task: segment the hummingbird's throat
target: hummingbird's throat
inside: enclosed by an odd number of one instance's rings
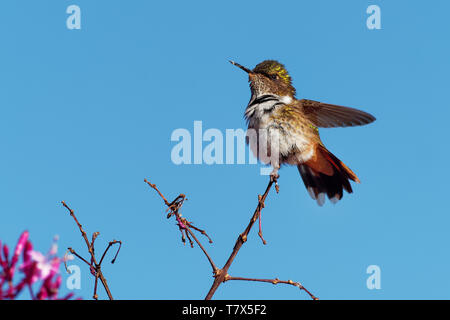
[[[258,94],[252,93],[252,96],[245,111],[245,116],[247,120],[253,117],[260,118],[271,113],[276,110],[277,107],[288,104],[292,102],[293,98],[289,96],[280,96],[275,94],[269,93]]]
[[[289,104],[292,103],[293,99],[291,96],[285,95],[286,96],[282,96],[280,100],[281,102],[285,104]]]

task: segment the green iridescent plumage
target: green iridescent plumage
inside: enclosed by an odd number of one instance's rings
[[[287,86],[292,96],[295,96],[296,91],[292,84],[292,79],[286,69],[284,65],[274,60],[265,60],[257,65],[253,70],[254,73],[259,73],[265,75],[274,81],[280,81],[280,85],[282,83]]]

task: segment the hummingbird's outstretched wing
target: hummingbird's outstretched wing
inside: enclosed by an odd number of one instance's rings
[[[370,114],[356,109],[347,107],[323,103],[316,101],[304,99],[298,101],[298,105],[299,111],[311,121],[314,126],[321,127],[337,127],[358,126],[367,124],[373,122],[376,118]]]

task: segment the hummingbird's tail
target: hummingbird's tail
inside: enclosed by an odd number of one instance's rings
[[[298,169],[310,196],[321,206],[325,203],[325,195],[327,195],[331,202],[335,203],[341,199],[343,195],[343,188],[349,193],[352,193],[352,189],[349,180],[352,180],[359,183],[360,182],[358,178],[346,165],[330,152],[323,145],[318,145],[315,151],[315,155],[305,163],[298,165]]]

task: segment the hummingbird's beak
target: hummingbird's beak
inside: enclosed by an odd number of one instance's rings
[[[250,75],[253,74],[253,71],[235,62],[231,60],[229,60],[230,63],[238,67]]]

